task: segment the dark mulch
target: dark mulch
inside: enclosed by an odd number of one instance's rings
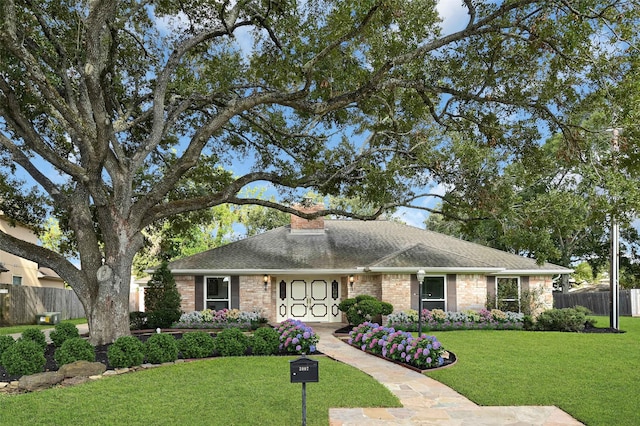
[[[624,333],[627,331],[611,328],[610,327],[604,328],[596,327],[588,323],[587,323],[584,328],[582,332],[585,333],[613,333],[615,334],[620,333]]]

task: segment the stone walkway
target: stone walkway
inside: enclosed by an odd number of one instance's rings
[[[422,374],[371,355],[352,347],[341,341],[333,335],[333,331],[339,328],[344,324],[309,324],[320,337],[318,349],[329,357],[358,368],[374,378],[385,386],[400,399],[403,408],[334,408],[329,411],[330,426],[365,425],[431,425],[454,426],[507,425],[527,426],[531,425],[560,426],[582,424],[555,406],[523,406],[485,407],[479,406],[448,387]]]

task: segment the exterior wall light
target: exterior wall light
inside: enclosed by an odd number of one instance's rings
[[[353,291],[354,281],[354,275],[350,275],[349,278],[350,287]]]
[[[269,280],[269,276],[266,274],[264,274],[263,278],[264,288],[265,292],[267,289]]]

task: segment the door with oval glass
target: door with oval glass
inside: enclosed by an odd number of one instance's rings
[[[340,300],[340,292],[339,277],[331,278],[288,278],[280,280],[278,300],[278,321],[283,321],[289,318],[297,319],[306,322],[339,322],[341,317],[338,307]]]

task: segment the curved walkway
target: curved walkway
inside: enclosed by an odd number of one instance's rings
[[[428,425],[457,426],[503,425],[536,425],[553,426],[578,425],[582,424],[555,406],[515,406],[485,407],[479,406],[448,387],[422,374],[368,354],[344,343],[333,335],[334,331],[345,324],[310,324],[320,337],[318,349],[329,357],[358,368],[380,382],[399,398],[403,408],[339,408],[329,409],[330,426],[365,425]]]

